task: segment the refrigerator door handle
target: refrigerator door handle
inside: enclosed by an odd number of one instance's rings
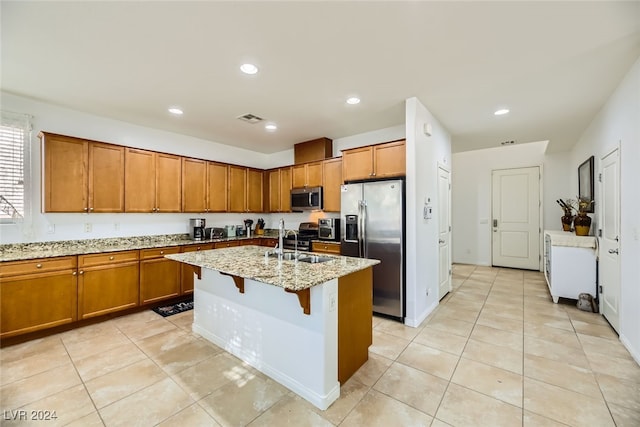
[[[362,201],[362,231],[363,253],[362,257],[365,258],[369,257],[368,256],[367,243],[367,231],[366,227],[367,217],[367,206],[366,201]]]
[[[362,235],[363,230],[362,229],[362,201],[358,201],[358,233],[357,237],[358,241],[358,257],[362,257],[363,256]]]

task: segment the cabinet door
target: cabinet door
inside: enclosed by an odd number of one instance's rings
[[[88,182],[88,142],[83,140],[51,134],[43,134],[44,169],[43,174],[44,199],[43,212],[88,212],[87,190]]]
[[[267,172],[268,188],[268,212],[280,212],[281,198],[281,189],[280,191],[281,182],[280,177],[281,173],[281,169],[274,169]]]
[[[193,293],[194,285],[194,276],[195,270],[199,268],[195,266],[183,263],[180,263],[181,271],[181,294],[188,294]],[[188,252],[213,249],[213,244],[209,243],[200,245],[200,244],[184,246],[181,248],[181,252]]]
[[[250,212],[263,212],[263,173],[261,170],[251,169],[247,169],[247,210]]]
[[[341,249],[340,243],[324,242],[326,243],[316,242],[312,242],[312,252],[315,252],[331,254],[340,254],[341,252],[340,247]]]
[[[305,187],[307,178],[306,175],[306,164],[296,165],[292,166],[292,188],[298,188]]]
[[[0,337],[4,338],[35,331],[73,322],[77,320],[77,288],[76,269],[40,274],[33,274],[4,278],[0,283],[0,292],[2,296],[0,300]]]
[[[140,261],[140,296],[141,304],[149,303],[180,295],[180,277],[181,271],[179,262],[163,258],[155,259]]]
[[[310,187],[322,186],[323,170],[323,161],[318,162],[306,163],[306,186]]]
[[[291,200],[290,193],[292,186],[292,167],[286,167],[284,168],[280,168],[280,212],[291,212]]]
[[[229,212],[246,212],[246,197],[247,177],[246,168],[237,166],[229,165],[229,192],[228,196],[229,202]]]
[[[372,147],[369,146],[355,149],[345,150],[342,157],[342,175],[344,182],[363,179],[371,179],[373,172]]]
[[[156,204],[157,212],[181,212],[181,157],[162,153],[156,153]]]
[[[88,196],[89,200],[88,204],[90,212],[124,212],[124,190],[125,168],[125,147],[108,144],[94,142],[90,142],[88,148],[88,161],[89,165],[88,169],[89,173],[88,178]]]
[[[156,207],[155,198],[155,188],[156,184],[155,175],[155,156],[153,152],[130,148],[125,148],[125,212],[154,212]]]
[[[406,165],[405,142],[404,140],[374,146],[374,177],[379,178],[385,177],[404,176],[406,173]]]
[[[341,197],[340,188],[342,181],[342,159],[332,159],[323,161],[323,181],[324,203],[324,211],[331,212],[340,212]]]
[[[78,276],[78,319],[84,319],[122,310],[137,306],[139,295],[139,263],[135,262],[125,263],[87,268],[79,271]]]
[[[228,198],[227,194],[228,188],[228,176],[229,170],[228,165],[214,162],[208,162],[208,168],[207,179],[208,183],[207,188],[207,208],[209,212],[226,212],[228,208]]]
[[[182,158],[182,212],[205,212],[207,208],[206,206],[207,182],[207,161],[188,158]]]

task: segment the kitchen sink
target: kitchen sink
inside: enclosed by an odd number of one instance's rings
[[[322,256],[314,255],[310,255],[312,256],[307,256],[299,258],[298,260],[299,262],[316,263],[321,263],[333,260],[334,258]]]
[[[295,260],[296,258],[296,253],[294,252],[289,252],[285,251],[282,256],[283,261],[284,260]],[[270,257],[278,258],[278,254],[274,252],[269,252],[268,255]],[[298,254],[298,259],[301,255],[302,254]]]

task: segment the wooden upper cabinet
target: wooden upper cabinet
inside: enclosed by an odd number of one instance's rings
[[[319,161],[292,166],[292,188],[309,187],[322,186],[322,169],[323,171],[322,161]]]
[[[203,160],[192,159],[182,157],[182,212],[206,212],[208,207],[206,206],[207,190],[207,162]]]
[[[226,212],[228,209],[228,187],[229,165],[215,162],[208,162],[207,183],[207,212]]]
[[[156,153],[156,212],[181,212],[181,170],[182,164],[180,156],[161,153]]]
[[[323,210],[326,212],[340,212],[341,204],[341,194],[340,187],[342,183],[342,158],[336,158],[323,161],[323,184],[324,206]]]
[[[88,148],[89,171],[88,186],[89,212],[124,212],[124,184],[125,152],[124,147],[108,144],[94,142],[90,142]]]
[[[404,176],[406,173],[406,159],[405,140],[397,141],[373,146],[374,177],[379,178],[387,177]]]
[[[40,136],[43,144],[44,168],[43,175],[43,212],[124,212],[124,147],[42,132]]]
[[[405,141],[401,140],[372,146],[362,147],[346,150],[343,153],[342,168],[344,182],[355,180],[373,179],[389,177],[402,176],[406,175],[406,164]]]
[[[238,166],[231,165],[229,166],[228,191],[228,206],[230,212],[245,212],[246,208],[245,207],[247,182],[247,168]]]
[[[43,212],[88,212],[88,141],[47,133],[40,133],[44,157],[43,186],[44,191]]]
[[[292,186],[292,167],[285,167],[280,169],[280,212],[291,212],[291,199],[290,194]]]
[[[131,148],[126,148],[125,153],[125,212],[156,212],[156,207],[155,194],[156,190],[155,167],[155,152]]]
[[[267,207],[269,212],[290,212],[291,210],[290,202],[291,178],[291,167],[285,167],[268,171],[266,175],[268,190],[268,205]]]
[[[181,196],[182,166],[181,157],[173,155],[131,148],[127,148],[125,152],[125,212],[181,212]]]
[[[230,212],[263,212],[263,198],[264,194],[263,187],[263,171],[261,170],[243,167],[239,166],[229,165],[228,203]]]
[[[247,168],[247,195],[246,210],[249,212],[263,212],[263,174],[262,170]]]

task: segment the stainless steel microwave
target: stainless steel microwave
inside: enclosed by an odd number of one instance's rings
[[[322,187],[304,187],[302,188],[293,188],[291,191],[291,210],[296,211],[323,210],[323,191]]]

